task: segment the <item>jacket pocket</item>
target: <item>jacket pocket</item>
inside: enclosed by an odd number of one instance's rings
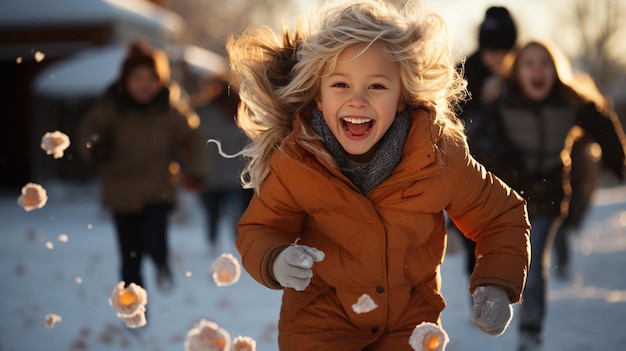
[[[416,319],[433,322],[439,321],[442,313],[446,306],[445,300],[436,289],[436,287],[432,285],[433,283],[426,281],[415,286],[409,303]]]
[[[310,305],[323,294],[323,290],[319,288],[310,285],[305,291],[296,291],[293,289],[285,289],[283,295],[281,309],[281,319],[287,322],[293,322],[297,317],[298,313]]]
[[[426,283],[421,283],[416,288],[416,294],[419,295],[419,298],[424,300],[437,311],[440,312],[446,307],[446,302],[439,292],[436,291],[433,287]]]

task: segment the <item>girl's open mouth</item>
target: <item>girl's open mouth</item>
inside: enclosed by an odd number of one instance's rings
[[[531,86],[535,89],[539,90],[543,88],[545,85],[545,81],[542,79],[536,79],[531,81]]]
[[[369,118],[353,117],[344,117],[342,119],[344,130],[349,136],[358,137],[363,137],[368,135],[373,125],[374,120]]]

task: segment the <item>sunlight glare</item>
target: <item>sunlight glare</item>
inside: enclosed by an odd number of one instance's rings
[[[584,256],[588,256],[592,253],[593,249],[593,245],[588,241],[584,241],[586,242],[581,243],[580,250],[582,255]]]
[[[609,292],[606,297],[606,301],[609,303],[615,303],[622,302],[622,295],[621,291],[617,290]]]

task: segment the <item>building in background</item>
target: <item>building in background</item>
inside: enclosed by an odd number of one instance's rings
[[[3,107],[0,129],[3,133],[0,143],[0,189],[21,187],[25,182],[53,178],[64,180],[82,180],[91,176],[78,159],[73,157],[71,145],[63,159],[53,162],[39,148],[41,136],[47,131],[60,130],[71,137],[78,122],[103,90],[116,76],[127,42],[141,37],[166,51],[173,65],[173,78],[194,89],[194,76],[204,76],[211,70],[220,71],[226,69],[226,62],[224,58],[202,48],[184,45],[185,21],[178,15],[152,2],[143,0],[21,0],[5,5],[0,13],[0,79],[0,102]]]

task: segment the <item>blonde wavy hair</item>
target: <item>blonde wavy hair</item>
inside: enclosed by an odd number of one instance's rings
[[[409,109],[422,107],[434,111],[434,123],[443,126],[444,132],[440,147],[445,153],[445,145],[449,140],[465,142],[463,126],[453,112],[459,101],[466,96],[466,83],[455,68],[447,25],[440,15],[423,11],[420,2],[410,1],[403,9],[383,0],[348,1],[336,6],[328,5],[321,8],[320,13],[309,18],[319,19],[320,23],[299,21],[293,33],[284,28],[282,34],[277,34],[267,26],[247,30],[239,37],[232,36],[227,39],[226,45],[235,84],[239,90],[241,101],[238,112],[238,125],[251,138],[251,143],[240,153],[249,160],[241,175],[241,179],[245,188],[257,188],[269,173],[269,159],[273,151],[279,148],[283,139],[292,131],[292,122],[297,114],[309,108],[319,92],[321,75],[327,65],[334,67],[341,52],[356,45],[382,43],[388,58],[399,63],[403,87],[401,97]]]

